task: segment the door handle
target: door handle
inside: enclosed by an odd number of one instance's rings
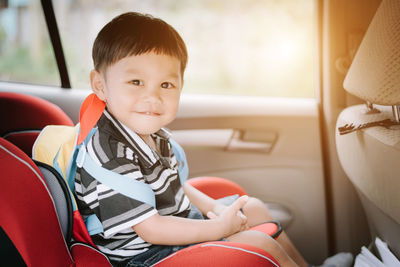
[[[243,151],[265,153],[270,153],[272,150],[278,138],[278,134],[275,132],[268,132],[257,130],[259,131],[250,130],[234,129],[231,137],[227,144],[225,149],[231,151]]]
[[[279,135],[274,131],[258,130],[232,129],[192,129],[190,130],[177,130],[173,131],[173,138],[184,147],[199,147],[218,148],[227,151],[231,151],[265,153],[270,153],[276,143]]]

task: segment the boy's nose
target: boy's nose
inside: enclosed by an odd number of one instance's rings
[[[143,96],[143,100],[147,102],[154,102],[154,103],[162,101],[161,100],[160,93],[160,89],[158,88],[154,88],[154,87],[152,88],[147,88]]]

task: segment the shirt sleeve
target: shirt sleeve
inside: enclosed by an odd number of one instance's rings
[[[82,184],[87,184],[86,191],[83,195],[83,199],[91,208],[103,225],[105,238],[111,237],[117,233],[132,227],[157,213],[157,210],[152,206],[119,193],[108,186],[97,181],[95,177],[90,177],[90,175],[81,169],[81,176]],[[124,176],[128,179],[133,179],[144,182],[143,176],[136,158],[133,151],[127,146],[121,142],[112,139],[107,142],[99,142],[96,138],[96,133],[87,146],[89,155],[103,167]],[[88,181],[84,183],[85,177]]]

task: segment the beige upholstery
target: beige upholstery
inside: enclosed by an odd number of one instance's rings
[[[368,219],[372,238],[378,236],[389,244],[389,248],[400,258],[400,124],[389,128],[379,126],[358,130],[341,136],[336,129],[336,144],[339,160],[345,172],[358,192]],[[386,105],[377,107],[382,112],[370,114],[366,112],[366,105],[351,106],[343,110],[337,119],[337,128],[351,123],[356,126],[368,122],[375,122],[387,119],[395,121],[391,106],[400,105],[400,0],[383,0],[376,13],[365,35],[344,81],[344,88],[350,93],[373,104]]]
[[[393,126],[389,129],[382,127],[373,127],[342,135],[336,130],[336,143],[338,156],[341,164],[346,174],[356,188],[361,198],[368,219],[372,237],[378,236],[386,241],[393,252],[400,258],[400,126]],[[349,107],[342,111],[337,120],[337,128],[350,123],[356,124],[387,119],[393,119],[392,110],[390,106],[381,106],[377,107],[382,113],[368,115],[366,112],[366,105],[359,105]]]
[[[400,48],[400,25],[399,21],[400,17],[400,0],[384,0],[380,6],[368,29],[358,50],[344,82],[344,88],[350,93],[372,103],[384,105],[400,105]]]
[[[337,150],[340,162],[348,177],[361,192],[371,201],[390,217],[400,224],[400,126],[393,126],[393,129],[387,129],[383,127],[374,127],[343,135],[336,134],[336,138]],[[356,122],[361,123],[392,118],[392,112],[390,107],[380,107],[378,108],[385,111],[379,114],[365,115],[365,105],[359,105],[346,108],[340,115],[337,122],[337,126],[341,126],[347,123],[352,123]]]

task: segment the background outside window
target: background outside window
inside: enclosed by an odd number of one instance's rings
[[[180,33],[188,48],[189,60],[185,76],[184,93],[244,95],[288,97],[315,97],[315,92],[316,18],[315,20],[316,0],[193,0],[189,1],[177,0],[115,0],[111,1],[89,0],[58,0],[53,2],[72,86],[73,88],[89,89],[89,73],[92,68],[91,49],[97,33],[112,18],[124,12],[133,11],[151,14],[164,20],[171,25]],[[8,3],[7,8],[1,7],[0,12],[0,79],[43,84],[60,84],[57,70],[39,0],[0,0],[0,3]]]
[[[41,5],[39,0],[0,0],[0,80],[7,81],[22,82],[34,84],[38,84],[60,86],[60,79],[58,70],[42,10]]]

